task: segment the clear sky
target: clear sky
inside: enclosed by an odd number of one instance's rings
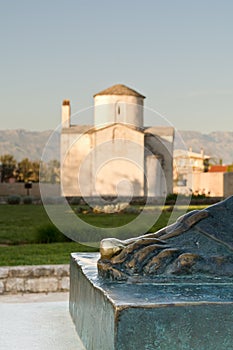
[[[24,128],[31,130],[54,129],[60,123],[60,108],[62,100],[67,98],[71,100],[73,113],[93,104],[93,94],[116,83],[123,83],[147,96],[145,104],[161,113],[178,129],[208,132],[220,130],[233,132],[233,0],[117,0],[65,0],[0,0],[0,39],[1,47],[0,72],[1,120],[0,129]],[[153,125],[153,116],[148,122]]]

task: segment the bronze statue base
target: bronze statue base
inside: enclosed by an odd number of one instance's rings
[[[223,282],[217,278],[203,282],[188,279],[178,283],[174,280],[169,282],[163,281],[148,281],[132,282],[113,281],[102,279],[97,272],[97,261],[100,255],[96,253],[73,253],[71,257],[70,292],[70,312],[78,333],[87,350],[152,350],[156,349],[165,350],[178,350],[182,349],[191,350],[227,350],[232,349],[233,339],[233,281]]]

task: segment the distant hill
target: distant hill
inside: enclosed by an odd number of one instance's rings
[[[41,131],[30,131],[19,129],[15,130],[0,130],[0,155],[7,154],[12,154],[18,162],[24,158],[28,158],[31,160],[40,160],[45,146],[52,132],[53,131],[48,130],[40,132]],[[54,159],[54,155],[58,153],[56,151],[59,146],[59,135],[56,133],[50,146],[46,151],[48,160]]]
[[[194,152],[200,152],[200,149],[203,148],[205,154],[210,156],[214,161],[218,162],[221,158],[224,164],[233,164],[233,132],[212,132],[208,134],[202,134],[201,132],[191,131],[179,131],[180,134],[185,143],[187,148],[191,147]],[[175,148],[183,148],[181,143],[177,137],[175,140]]]
[[[48,130],[40,132],[41,131],[29,131],[18,129],[16,130],[0,130],[0,155],[7,154],[5,153],[11,154],[19,161],[26,157],[32,160],[40,160],[44,148],[50,136],[52,131]],[[205,153],[218,161],[222,159],[224,163],[228,164],[233,163],[233,132],[212,132],[208,134],[202,134],[201,132],[191,131],[179,131],[180,134],[187,148],[192,147],[193,152],[199,152],[202,147]],[[57,133],[50,144],[50,148],[46,150],[48,159],[54,159],[54,156],[57,152],[60,146],[59,139],[59,134]],[[180,142],[176,137],[175,144],[175,148],[183,148],[182,142]]]

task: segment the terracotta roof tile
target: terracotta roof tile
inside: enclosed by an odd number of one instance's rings
[[[127,95],[144,98],[146,97],[142,95],[136,91],[122,84],[116,84],[118,85],[113,85],[113,86],[101,91],[100,92],[95,94],[94,97],[96,96],[103,95]]]
[[[228,168],[227,166],[221,165],[211,165],[208,171],[211,172],[227,172]]]

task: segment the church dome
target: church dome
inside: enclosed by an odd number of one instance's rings
[[[130,88],[122,84],[113,85],[113,86],[99,92],[94,95],[94,103],[95,109],[94,114],[95,126],[98,127],[115,123],[121,123],[126,124],[133,127],[142,128],[143,126],[143,103],[145,96]]]
[[[141,98],[145,98],[146,97],[136,91],[122,84],[117,84],[108,88],[97,93],[92,97],[94,97],[102,95],[118,95],[133,96]]]

